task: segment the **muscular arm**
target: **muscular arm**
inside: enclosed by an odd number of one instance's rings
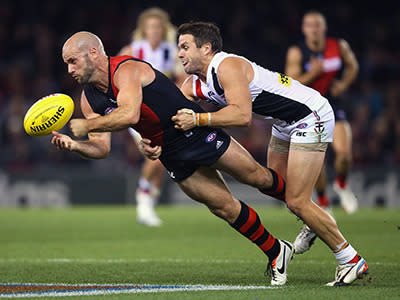
[[[343,74],[341,79],[336,79],[332,81],[330,88],[330,92],[333,97],[338,97],[342,95],[349,87],[356,77],[358,72],[358,63],[352,51],[346,41],[343,40],[339,40],[339,46],[341,55],[344,65],[344,69]]]
[[[345,86],[346,89],[353,83],[358,73],[359,67],[359,66],[354,54],[349,45],[345,40],[340,40],[339,42],[339,46],[341,54],[344,64],[344,69],[343,76],[341,80]]]
[[[286,58],[285,74],[293,78],[306,85],[310,85],[314,80],[322,71],[322,62],[318,59],[314,57],[311,57],[310,62],[311,67],[309,71],[305,72],[302,71],[302,54],[300,49],[296,46],[291,46],[288,50]]]
[[[111,112],[110,114],[88,120],[87,126],[89,132],[106,132],[122,130],[132,126],[138,122],[140,117],[140,108],[142,101],[142,86],[149,84],[156,77],[151,67],[144,63],[134,61],[130,61],[121,65],[114,75],[114,83],[119,91],[117,98],[118,107]]]
[[[193,93],[193,89],[192,85],[193,81],[193,75],[190,75],[190,76],[186,78],[180,88],[181,91],[187,99],[195,102],[199,102],[200,100],[196,98],[195,97]]]
[[[75,145],[73,151],[77,152],[82,156],[88,158],[97,159],[101,159],[107,157],[111,149],[111,132],[103,132],[101,133],[88,133],[88,140],[84,141],[74,141]],[[91,119],[95,118],[99,116],[98,114],[94,113],[88,102],[84,92],[82,92],[81,101],[81,109],[86,119]]]
[[[212,126],[217,127],[235,127],[250,126],[252,118],[252,100],[249,88],[249,82],[253,79],[254,73],[250,64],[246,61],[240,58],[226,58],[220,65],[218,69],[218,76],[221,86],[224,90],[226,100],[228,105],[215,112],[211,113]]]
[[[249,63],[241,58],[227,58],[221,64],[218,69],[218,75],[220,83],[224,91],[225,98],[228,105],[216,111],[215,109],[201,105],[206,111],[215,111],[207,114],[203,113],[194,113],[192,110],[184,109],[179,110],[176,115],[171,118],[175,123],[175,128],[182,130],[188,130],[196,126],[231,127],[235,127],[250,126],[252,117],[252,100],[248,84],[252,80],[254,73]],[[189,77],[185,82],[181,88],[184,95],[190,100],[195,101],[196,99],[193,94],[193,86],[192,88],[193,77]],[[205,101],[200,101],[206,104],[209,104]],[[206,122],[203,121],[206,116]]]
[[[51,142],[60,150],[74,151],[78,153],[85,158],[100,159],[107,157],[110,151],[111,145],[111,135],[109,132],[97,133],[88,133],[88,140],[74,140],[70,137],[66,135],[57,132],[53,132],[53,137]],[[82,92],[81,99],[81,109],[86,119],[96,118],[100,115],[94,113],[88,102],[84,92]]]

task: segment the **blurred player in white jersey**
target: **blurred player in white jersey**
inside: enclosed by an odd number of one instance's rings
[[[131,43],[122,48],[118,55],[131,55],[149,62],[154,68],[162,72],[180,86],[186,76],[181,65],[177,60],[177,49],[175,41],[176,35],[176,31],[174,27],[170,22],[168,13],[161,9],[154,7],[144,11],[139,15],[137,23],[137,28],[133,31]],[[154,207],[158,200],[163,179],[165,173],[165,169],[159,160],[150,160],[146,158],[143,164],[136,194],[137,208],[137,221],[142,224],[149,226],[159,226],[162,222],[155,212]],[[141,135],[130,127],[129,132],[137,144],[141,139]]]

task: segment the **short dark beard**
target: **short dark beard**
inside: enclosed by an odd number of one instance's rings
[[[86,84],[90,83],[90,80],[93,74],[95,69],[94,65],[88,57],[88,56],[89,55],[85,54],[84,58],[86,65],[85,69],[83,70],[83,74],[80,79],[79,82],[81,84]]]

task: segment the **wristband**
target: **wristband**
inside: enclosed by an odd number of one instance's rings
[[[194,125],[197,126],[211,126],[211,113],[196,113],[195,116],[195,121]]]

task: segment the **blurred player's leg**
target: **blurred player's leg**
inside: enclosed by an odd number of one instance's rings
[[[160,191],[163,180],[165,169],[159,160],[150,160],[146,158],[142,166],[141,174],[136,192],[137,212],[137,219],[138,223],[148,226],[159,226],[163,223],[157,215],[154,208],[160,195]],[[129,127],[128,131],[138,145],[141,139],[140,133]]]
[[[358,203],[357,199],[353,193],[347,181],[349,170],[350,172],[352,157],[352,137],[350,125],[347,121],[336,121],[335,126],[332,145],[336,155],[335,160],[336,179],[334,185],[334,189],[339,196],[341,204],[343,208],[346,212],[350,214],[355,212],[358,208]]]
[[[326,164],[324,163],[316,183],[315,188],[317,195],[317,202],[319,206],[329,212],[330,204],[329,198],[327,197],[326,193],[327,177]]]
[[[296,254],[301,254],[309,250],[314,243],[317,237],[317,236],[311,229],[308,225],[304,225],[295,240],[293,244],[294,246],[294,250]]]
[[[142,171],[137,190],[136,189],[137,212],[137,221],[141,224],[149,226],[159,226],[163,223],[157,215],[154,208],[157,203],[158,199],[160,195],[161,184],[162,184],[165,171],[164,167],[159,160],[154,160],[145,159],[142,167]]]

